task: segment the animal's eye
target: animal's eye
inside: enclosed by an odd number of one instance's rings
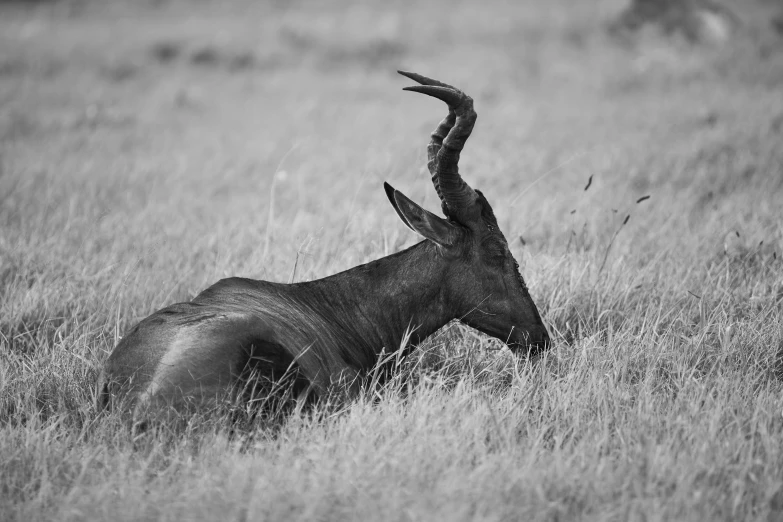
[[[487,257],[490,262],[498,263],[502,263],[505,259],[507,254],[506,250],[503,244],[498,241],[494,240],[488,240],[483,243],[483,249]]]

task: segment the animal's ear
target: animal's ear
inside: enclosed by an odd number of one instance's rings
[[[383,183],[388,198],[401,220],[412,230],[420,234],[426,238],[442,246],[448,246],[454,243],[456,232],[454,225],[419,206],[400,192],[391,187],[388,183]]]
[[[387,196],[391,204],[395,210],[399,217],[407,227],[414,231],[416,230],[408,223],[405,217],[400,210],[397,203],[395,199],[394,193],[397,192],[393,187],[386,182],[384,182],[384,188]]]

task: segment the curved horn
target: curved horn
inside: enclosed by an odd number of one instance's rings
[[[401,74],[418,82],[420,86],[406,87],[405,90],[426,94],[446,102],[449,107],[449,114],[432,134],[432,139],[428,148],[428,165],[437,192],[442,201],[444,214],[466,225],[473,221],[476,217],[472,211],[478,197],[471,187],[461,178],[458,168],[460,153],[472,131],[477,116],[473,108],[473,100],[458,89],[438,81],[413,73],[397,71]]]
[[[428,160],[427,164],[435,190],[442,204],[442,210],[445,216],[449,217],[449,210],[440,189],[439,182],[436,170],[437,158],[437,154],[441,148],[443,140],[454,125],[456,118],[455,111],[449,108],[447,116],[440,122],[438,126],[431,134],[431,140],[427,147]],[[425,77],[419,74],[400,70],[398,73],[411,79],[423,85],[433,85],[447,87],[447,85],[436,80]]]

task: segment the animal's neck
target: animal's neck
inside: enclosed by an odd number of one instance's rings
[[[311,283],[305,283],[318,291],[319,298],[330,303],[340,327],[350,333],[353,341],[363,353],[363,359],[376,358],[382,349],[388,352],[398,350],[407,331],[411,331],[410,343],[418,343],[457,316],[458,311],[451,306],[448,297],[448,262],[439,253],[436,245],[429,241],[424,241],[400,252]]]

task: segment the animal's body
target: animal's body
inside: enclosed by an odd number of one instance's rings
[[[486,198],[463,182],[457,170],[458,155],[475,122],[471,99],[451,86],[411,73],[401,73],[423,84],[409,89],[440,98],[450,106],[449,114],[434,133],[428,151],[430,171],[447,220],[426,211],[386,184],[387,196],[404,223],[427,239],[398,253],[319,280],[295,284],[283,284],[239,278],[223,279],[188,302],[173,304],[152,314],[133,327],[115,348],[106,363],[99,382],[99,400],[104,405],[116,398],[138,418],[156,404],[210,401],[221,396],[250,374],[274,381],[292,372],[295,391],[311,390],[321,396],[337,386],[353,395],[358,379],[377,363],[381,354],[399,350],[405,337],[409,348],[455,318],[506,343],[512,348],[536,352],[548,346],[548,335]]]

